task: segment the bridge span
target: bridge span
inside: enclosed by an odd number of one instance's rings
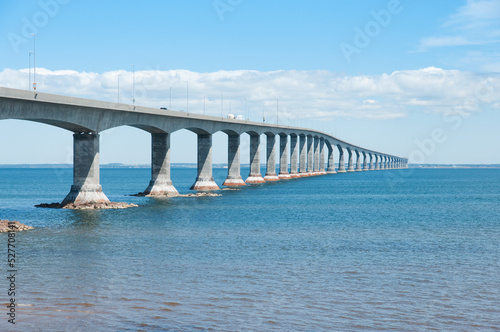
[[[212,134],[221,131],[228,135],[228,176],[222,186],[236,186],[318,175],[362,171],[407,168],[408,159],[363,148],[349,143],[322,132],[308,129],[218,117],[79,98],[6,88],[0,87],[0,119],[14,119],[34,121],[51,125],[73,132],[73,186],[61,205],[72,204],[104,203],[109,202],[100,185],[99,172],[99,133],[105,130],[121,126],[131,126],[150,132],[152,141],[151,180],[143,194],[147,196],[174,196],[178,194],[170,179],[170,134],[178,130],[187,129],[197,134],[197,177],[191,189],[196,190],[216,190],[220,188],[212,176]],[[240,137],[244,132],[250,136],[250,174],[244,181],[240,173]],[[260,138],[263,133],[266,137],[266,173],[262,176],[260,168]],[[338,169],[335,168],[335,153],[338,157]],[[276,169],[276,157],[278,153],[279,165],[277,173]]]

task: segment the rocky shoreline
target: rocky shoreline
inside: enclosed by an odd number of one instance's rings
[[[176,197],[218,197],[223,195],[221,194],[209,192],[199,192],[197,193],[184,194],[180,194]]]
[[[44,203],[34,206],[40,208],[68,209],[77,210],[85,210],[108,209],[123,209],[133,207],[137,207],[139,205],[120,202],[108,202],[104,203],[94,203],[80,204],[76,205],[73,203],[63,205],[60,203]]]
[[[0,220],[0,233],[5,232],[14,231],[18,231],[29,230],[34,229],[34,227],[23,224],[18,221],[17,221]],[[16,226],[13,228],[8,226],[13,225]]]
[[[156,195],[145,195],[144,193],[140,193],[131,195],[131,196],[142,197],[163,198],[185,197],[217,197],[222,196],[222,194],[210,192],[196,192],[198,193],[180,194],[176,194]]]

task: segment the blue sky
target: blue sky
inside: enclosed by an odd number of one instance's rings
[[[137,104],[154,107],[170,107],[170,88],[172,88],[172,109],[186,109],[186,80],[189,85],[189,111],[220,115],[220,92],[225,93],[224,113],[247,113],[251,120],[261,121],[267,111],[267,122],[272,122],[276,98],[280,100],[281,119],[292,125],[305,125],[334,134],[342,139],[374,149],[408,157],[415,162],[434,163],[500,163],[500,155],[492,153],[500,147],[500,0],[450,1],[401,0],[377,1],[267,1],[255,0],[147,1],[42,0],[38,1],[0,1],[0,86],[28,89],[29,52],[33,49],[32,32],[36,32],[36,58],[38,91],[107,100],[118,100],[117,79],[120,74],[120,102],[131,102],[132,63],[136,72]],[[58,163],[71,161],[71,134],[60,129],[22,121],[0,120],[0,134],[5,143],[0,146],[3,163]],[[149,134],[131,128],[119,128],[102,133],[101,162],[149,163]],[[195,134],[179,132],[173,134],[172,162],[195,162]],[[214,162],[225,162],[225,134],[214,134]],[[23,132],[37,133],[36,142]],[[435,132],[442,132],[443,139],[432,138]],[[31,151],[29,159],[18,151]],[[241,161],[248,159],[244,149]]]

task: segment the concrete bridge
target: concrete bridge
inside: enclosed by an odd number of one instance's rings
[[[61,204],[105,203],[109,201],[101,188],[99,177],[99,133],[105,130],[121,126],[131,126],[150,132],[152,141],[151,180],[143,194],[150,196],[172,196],[178,194],[170,178],[170,134],[178,130],[187,129],[197,134],[198,149],[197,156],[197,177],[191,189],[196,190],[216,190],[220,188],[212,176],[212,134],[221,131],[228,135],[228,175],[223,186],[242,186],[250,184],[316,175],[375,170],[407,168],[408,159],[363,148],[315,130],[194,114],[101,101],[77,98],[0,87],[0,119],[19,119],[44,123],[74,132],[74,145],[73,184],[69,193]],[[240,137],[244,132],[250,136],[250,175],[243,181],[240,172]],[[266,172],[263,177],[260,170],[260,142],[261,134],[266,136]],[[276,166],[276,154],[279,158],[279,168],[277,173]],[[338,158],[338,168],[335,169],[335,154]]]

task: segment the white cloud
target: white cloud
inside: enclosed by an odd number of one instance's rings
[[[460,7],[453,13],[446,18],[438,31],[436,31],[436,35],[422,38],[417,49],[419,51],[426,51],[432,48],[439,47],[450,47],[470,45],[486,45],[500,42],[500,1],[496,0],[469,0],[465,5]]]
[[[221,92],[224,99],[224,114],[230,113],[247,115],[246,104],[251,120],[261,119],[263,110],[269,114],[275,114],[277,98],[281,116],[291,119],[316,119],[323,122],[339,118],[356,119],[393,119],[407,116],[412,112],[446,112],[452,110],[474,111],[497,107],[500,102],[500,74],[482,75],[469,72],[430,67],[419,70],[406,70],[380,75],[343,76],[330,71],[279,71],[265,72],[241,70],[200,73],[183,70],[172,70],[166,71],[152,70],[135,72],[135,96],[137,104],[152,107],[170,107],[170,87],[172,87],[172,109],[186,110],[187,80],[189,85],[189,112],[200,113],[206,108],[206,114],[221,115]],[[103,100],[118,101],[118,74],[120,78],[120,102],[132,103],[133,74],[124,70],[101,73],[91,73],[68,70],[55,71],[39,68],[37,72],[38,91]],[[23,89],[28,88],[28,70],[5,69],[0,74],[0,86]]]
[[[446,36],[444,37],[430,37],[422,38],[420,45],[420,49],[423,50],[433,47],[459,46],[477,44],[468,40],[462,36]]]
[[[469,30],[487,27],[493,23],[499,24],[495,21],[500,18],[500,2],[497,0],[469,0],[466,5],[461,7],[446,20],[443,24],[444,27],[452,27],[461,30]]]

